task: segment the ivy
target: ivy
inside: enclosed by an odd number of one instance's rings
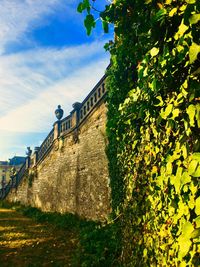
[[[121,247],[121,255],[118,259],[123,266],[199,266],[200,242],[200,197],[199,190],[200,168],[200,44],[200,29],[199,25],[200,3],[196,0],[148,0],[144,1],[136,0],[118,0],[106,7],[100,15],[106,22],[115,24],[115,41],[107,43],[106,48],[110,51],[112,64],[108,72],[107,86],[108,90],[108,115],[107,132],[109,143],[107,150],[112,191],[113,223],[117,220],[120,230],[120,237],[117,231]]]

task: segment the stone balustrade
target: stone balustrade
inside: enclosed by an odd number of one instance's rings
[[[93,89],[87,96],[82,103],[77,102],[73,104],[73,109],[69,115],[62,120],[59,118],[54,124],[53,128],[43,142],[40,147],[36,147],[32,155],[28,155],[26,161],[17,173],[12,179],[4,188],[0,189],[0,199],[4,199],[9,192],[11,188],[17,188],[20,182],[29,168],[35,166],[41,162],[50,151],[53,146],[54,141],[67,134],[78,129],[79,125],[83,124],[88,115],[93,111],[104,98],[106,94],[106,89],[105,84],[106,74],[102,78]]]
[[[54,129],[51,130],[51,131],[45,139],[39,148],[38,151],[35,151],[35,154],[38,154],[36,160],[35,164],[34,165],[38,162],[36,161],[38,161],[42,160],[46,153],[48,153],[49,150],[53,143],[54,139]]]

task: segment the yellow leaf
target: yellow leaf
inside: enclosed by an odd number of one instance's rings
[[[163,7],[164,6],[160,3],[157,3],[158,6],[161,10]]]
[[[173,117],[173,119],[179,116],[180,110],[178,109],[174,109],[172,113],[173,115],[172,119]]]
[[[186,32],[189,27],[187,26],[183,23],[181,23],[181,25],[179,27],[179,31],[178,32],[180,35],[181,36]]]
[[[192,242],[188,239],[181,236],[180,236],[178,240],[179,246],[179,255],[181,259],[186,256],[189,251],[190,248],[192,244]]]
[[[197,44],[193,42],[189,49],[189,58],[190,64],[191,64],[196,60],[198,55],[200,51],[200,45],[197,45]]]
[[[182,145],[182,147],[181,148],[184,159],[188,158],[187,157],[187,149],[186,145]]]
[[[195,211],[196,215],[200,215],[200,198],[199,196],[196,200],[195,207]]]
[[[180,11],[184,11],[186,9],[187,5],[182,5],[179,9]]]
[[[150,51],[150,53],[152,57],[156,56],[159,52],[159,48],[153,47]]]
[[[147,251],[146,247],[143,251],[143,256],[146,257],[147,255]]]
[[[167,174],[172,174],[173,168],[173,166],[171,162],[168,162],[166,166],[166,170]]]
[[[187,3],[192,4],[196,2],[196,0],[186,0]]]
[[[194,24],[198,23],[198,22],[200,19],[200,14],[193,14],[189,19],[190,24]]]
[[[173,8],[169,13],[169,17],[171,17],[177,12],[177,8]]]
[[[196,126],[195,125],[195,121],[194,121],[196,110],[195,105],[191,104],[191,106],[190,104],[186,111],[189,117],[189,122],[192,127]]]
[[[198,216],[198,217],[194,219],[194,221],[197,229],[198,228],[200,227],[200,216]]]
[[[170,5],[172,1],[173,0],[166,0],[165,3],[166,5]]]
[[[174,37],[176,40],[184,35],[184,34],[188,29],[189,27],[184,24],[183,19],[179,27],[178,31],[175,35]]]
[[[153,166],[152,170],[152,174],[157,173],[158,170],[157,166]]]

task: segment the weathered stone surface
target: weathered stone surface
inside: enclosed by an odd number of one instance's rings
[[[89,219],[98,220],[102,220],[106,218],[110,211],[110,193],[108,173],[108,166],[105,150],[106,139],[105,135],[106,113],[106,104],[102,101],[82,123],[79,127],[78,131],[74,131],[63,137],[54,141],[53,147],[49,154],[36,167],[31,169],[28,176],[24,177],[17,189],[12,189],[7,198],[10,201],[20,201],[22,204],[34,206],[40,208],[44,211],[57,211],[62,213],[67,212],[76,213],[81,216]]]

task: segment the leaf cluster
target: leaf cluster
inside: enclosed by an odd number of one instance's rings
[[[123,245],[122,252],[124,264],[128,264],[144,266],[194,266],[199,264],[198,259],[200,250],[199,241],[200,236],[199,189],[200,167],[200,143],[199,139],[200,117],[200,84],[199,69],[200,65],[199,22],[199,4],[195,1],[169,1],[146,1],[145,7],[138,1],[132,2],[129,7],[129,11],[133,10],[130,20],[122,18],[118,23],[117,37],[113,54],[114,62],[112,71],[113,75],[110,92],[109,113],[116,111],[117,119],[109,116],[108,128],[111,138],[110,148],[115,146],[115,154],[111,154],[109,158],[111,166],[115,164],[119,167],[119,174],[112,172],[113,200],[117,199],[116,194],[123,196],[117,205],[116,212],[121,214]],[[117,103],[113,94],[117,95],[116,89],[121,93],[125,87],[129,91],[124,100]],[[126,75],[128,79],[119,84],[119,76]],[[124,61],[130,64],[132,68],[125,68]],[[134,75],[131,80],[131,70]],[[127,45],[132,42],[132,47]],[[123,1],[119,1],[123,6]],[[123,54],[123,59],[119,57]]]
[[[108,92],[108,113],[107,132],[109,143],[107,150],[111,183],[113,216],[119,218],[120,240],[122,247],[120,260],[123,266],[198,266],[200,250],[200,195],[199,190],[200,168],[200,53],[200,3],[196,0],[125,0],[118,0],[106,7],[100,15],[107,23],[115,23],[115,41],[105,45],[106,49],[110,51],[112,64],[108,72],[107,84]]]

